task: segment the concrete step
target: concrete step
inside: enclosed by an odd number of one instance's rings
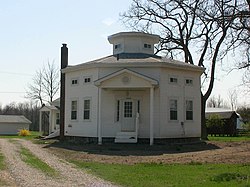
[[[118,132],[115,139],[115,143],[137,143],[137,139],[136,132]]]
[[[137,139],[133,139],[121,138],[115,138],[115,143],[137,143]]]

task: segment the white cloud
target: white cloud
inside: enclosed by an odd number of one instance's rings
[[[102,23],[106,25],[106,26],[110,26],[116,21],[112,18],[107,18],[103,20]]]

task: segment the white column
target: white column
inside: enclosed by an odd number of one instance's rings
[[[102,88],[98,88],[98,130],[97,128],[98,132],[98,144],[101,145],[102,143],[102,138],[101,133],[102,135],[101,130],[101,94]]]
[[[153,145],[154,141],[154,136],[153,138],[154,134],[154,87],[151,87],[150,90],[150,145]]]
[[[39,132],[42,132],[42,111],[39,111]]]

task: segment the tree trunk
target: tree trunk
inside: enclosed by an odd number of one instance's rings
[[[207,135],[206,120],[205,115],[206,101],[205,97],[201,94],[201,139],[203,140],[207,140],[207,138],[208,140]]]

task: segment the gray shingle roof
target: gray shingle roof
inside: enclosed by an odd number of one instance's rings
[[[13,123],[17,124],[15,123],[24,124],[22,123],[28,124],[26,123],[31,124],[32,122],[22,115],[0,115],[0,124],[2,123],[6,124],[7,123]]]
[[[221,118],[226,119],[230,118],[235,112],[236,114],[236,112],[229,109],[219,108],[206,108],[206,113],[205,115],[207,119],[210,115],[212,115],[216,114],[220,116]]]
[[[194,65],[190,64],[180,61],[167,58],[155,55],[146,54],[140,53],[122,53],[120,54],[112,55],[101,58],[91,61],[72,66],[68,66],[65,70],[71,70],[76,69],[87,66],[96,65],[94,66],[103,65],[119,65],[123,66],[132,65],[138,66],[139,65],[167,65],[171,67],[174,67],[194,69],[201,71],[205,70],[204,69],[204,68]]]

